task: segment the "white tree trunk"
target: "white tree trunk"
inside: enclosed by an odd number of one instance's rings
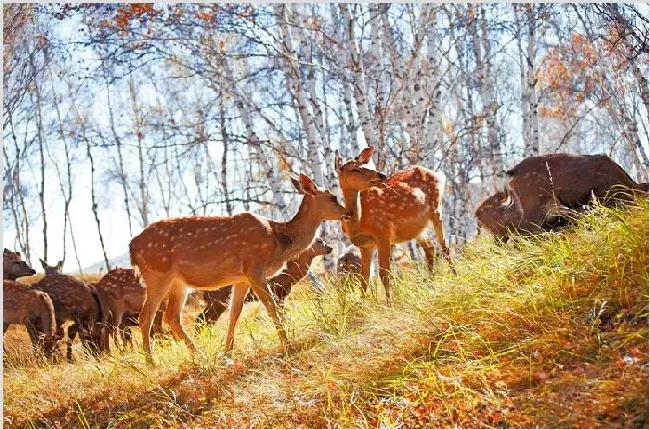
[[[540,151],[539,140],[538,100],[535,87],[536,85],[536,80],[534,63],[535,59],[535,36],[536,22],[534,4],[526,4],[528,27],[527,54],[527,73],[529,101],[530,105],[530,117],[531,139],[527,153],[530,156],[538,155]]]
[[[289,219],[290,216],[288,208],[285,202],[280,183],[274,176],[274,170],[267,157],[262,154],[260,145],[261,145],[260,139],[255,131],[249,111],[246,107],[237,85],[233,70],[228,61],[224,58],[223,65],[227,77],[231,84],[231,90],[236,108],[241,116],[247,135],[248,148],[253,157],[257,159],[265,173],[268,183],[272,190],[274,209],[284,219]]]
[[[344,19],[344,24],[347,31],[347,43],[350,63],[347,65],[353,70],[353,92],[365,140],[367,145],[374,145],[378,148],[380,153],[383,153],[382,148],[379,144],[376,132],[373,128],[368,108],[366,96],[366,88],[364,78],[364,72],[359,49],[356,41],[355,30],[355,23],[352,19],[348,4],[341,3],[339,6]],[[379,160],[376,166],[381,169]]]

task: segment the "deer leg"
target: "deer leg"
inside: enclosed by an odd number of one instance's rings
[[[279,316],[275,302],[268,286],[266,277],[262,274],[253,274],[248,276],[253,290],[265,307],[275,326],[280,340],[280,346],[283,353],[285,354],[289,352],[289,344],[287,336]]]
[[[421,248],[423,249],[429,270],[432,270],[433,268],[435,256],[435,250],[432,241],[427,237],[425,231],[421,235],[416,238],[416,241]]]
[[[114,340],[115,344],[118,349],[123,350],[125,345],[124,344],[124,337],[122,331],[123,330],[122,323],[123,325],[124,311],[122,310],[116,310],[113,314],[113,320],[111,325],[109,325],[109,329],[114,333]],[[118,343],[118,337],[122,337],[122,347]]]
[[[362,293],[364,296],[367,292],[369,282],[372,259],[374,252],[374,247],[366,247],[360,248],[361,258],[361,281]]]
[[[437,239],[440,246],[443,254],[445,258],[448,262],[453,273],[455,274],[456,272],[453,262],[451,258],[450,251],[445,241],[443,223],[441,215],[439,211],[434,211],[432,215],[431,219]]]
[[[169,291],[171,282],[163,275],[159,275],[149,272],[144,272],[143,277],[147,290],[147,295],[139,316],[139,325],[142,333],[143,347],[145,354],[145,359],[148,364],[153,365],[153,359],[151,353],[151,343],[150,332],[154,317],[161,303],[164,299]]]
[[[68,337],[66,348],[66,358],[69,362],[73,362],[72,350],[72,346],[75,339],[80,329],[78,322],[76,322],[69,326],[67,331]]]
[[[168,302],[167,307],[164,313],[164,319],[174,334],[180,339],[184,341],[190,352],[195,353],[196,351],[196,347],[184,330],[181,323],[181,314],[188,295],[188,288],[183,285],[175,285],[168,294]]]
[[[167,299],[165,299],[160,305],[155,315],[153,322],[153,335],[162,337],[164,336],[163,323],[164,316],[165,310],[167,306]]]
[[[237,284],[233,286],[233,290],[231,302],[230,317],[228,332],[226,338],[225,350],[228,354],[233,350],[234,342],[234,332],[237,321],[241,313],[246,295],[247,295],[249,287],[248,283],[243,283],[241,284]]]
[[[391,306],[391,295],[390,274],[390,270],[391,248],[390,242],[383,242],[378,244],[378,256],[380,273],[380,277],[385,289],[386,295],[386,300],[388,305]]]

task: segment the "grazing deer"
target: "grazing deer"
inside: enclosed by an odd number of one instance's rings
[[[72,361],[72,344],[78,333],[84,346],[91,353],[96,353],[104,348],[102,341],[102,332],[106,322],[107,313],[103,306],[97,293],[93,287],[85,284],[71,276],[60,274],[63,265],[51,266],[41,260],[47,274],[32,287],[48,294],[52,300],[55,312],[55,318],[58,337],[63,338],[63,324],[71,320],[74,324],[68,327],[68,338],[66,356],[68,360]],[[55,345],[46,344],[46,354],[50,355],[55,350]]]
[[[231,216],[199,216],[168,219],[152,223],[130,242],[130,254],[132,266],[139,272],[147,290],[147,296],[139,318],[147,363],[153,364],[149,333],[155,312],[163,299],[167,296],[169,300],[164,319],[174,333],[185,342],[190,351],[194,352],[196,348],[181,326],[181,313],[187,297],[188,285],[200,290],[213,290],[234,284],[234,292],[232,300],[230,321],[225,348],[227,352],[232,352],[234,341],[234,330],[250,285],[265,307],[277,330],[282,350],[288,352],[289,345],[285,331],[277,312],[275,303],[267,285],[267,277],[277,271],[286,262],[310,244],[319,225],[325,220],[347,220],[351,215],[330,192],[318,187],[309,177],[301,174],[298,179],[291,180],[298,191],[304,195],[297,214],[289,222],[278,222],[247,212]]]
[[[333,248],[326,244],[321,238],[317,238],[308,248],[301,252],[298,256],[287,262],[285,268],[278,274],[268,279],[268,284],[273,295],[277,303],[281,305],[291,290],[293,286],[305,278],[313,260],[317,256],[330,254]],[[196,318],[196,324],[205,324],[216,323],[218,319],[227,307],[232,291],[232,285],[218,290],[210,291],[204,291],[204,299],[206,302],[206,307]],[[258,299],[250,290],[245,299],[246,303]]]
[[[351,275],[355,275],[361,273],[361,254],[359,250],[353,246],[349,246],[344,252],[338,259],[337,266],[337,274],[340,276]]]
[[[7,280],[3,280],[3,335],[11,324],[22,324],[33,329],[28,331],[34,352],[38,349],[39,345],[43,348],[42,341],[54,342],[56,329],[54,309],[51,298],[44,292],[34,289],[15,281]]]
[[[20,277],[33,275],[37,272],[27,264],[22,258],[20,252],[13,252],[4,247],[3,258],[3,280],[16,280]]]
[[[127,343],[132,344],[130,332],[130,327],[137,324],[137,319],[145,300],[146,290],[137,277],[132,269],[115,268],[106,273],[94,286],[102,302],[109,313],[108,319],[108,328],[105,332],[105,345],[109,346],[109,337],[113,337],[115,345],[119,348],[118,333],[121,335],[123,348]],[[154,321],[154,333],[162,333],[162,321],[165,304],[163,301]]]
[[[382,173],[365,166],[369,162],[374,151],[374,145],[361,151],[359,156],[344,162],[337,151],[335,159],[335,165],[347,209],[352,211],[352,220],[343,223],[343,230],[353,244],[360,248],[361,258],[362,288],[366,292],[369,278],[371,262],[375,247],[378,249],[378,255],[381,279],[386,291],[387,304],[391,303],[390,272],[391,246],[414,239],[424,250],[429,267],[433,267],[434,257],[434,247],[426,235],[422,234],[428,223],[432,222],[440,246],[445,257],[453,267],[449,249],[445,243],[441,210],[445,179],[443,175],[419,166],[396,172],[388,177]]]

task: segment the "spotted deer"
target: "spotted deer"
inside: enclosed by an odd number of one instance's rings
[[[132,343],[130,333],[130,327],[137,324],[137,318],[145,301],[146,289],[140,282],[133,269],[116,268],[107,272],[94,286],[102,302],[109,313],[108,319],[108,329],[104,334],[104,345],[109,346],[109,338],[113,337],[115,345],[119,348],[118,337],[122,338],[122,348],[128,343]],[[154,326],[154,333],[162,333],[162,315],[165,305],[164,301],[156,315]]]
[[[347,210],[352,210],[352,220],[343,223],[342,228],[353,244],[360,248],[361,258],[362,289],[366,292],[369,279],[372,256],[377,247],[381,280],[385,288],[387,304],[391,304],[390,269],[391,246],[414,239],[423,249],[429,266],[433,268],[434,256],[434,248],[429,238],[423,233],[428,223],[432,222],[443,255],[453,267],[449,249],[445,243],[441,207],[445,179],[443,175],[420,166],[415,166],[405,170],[395,172],[388,177],[384,174],[366,166],[369,162],[374,151],[374,145],[361,151],[358,157],[344,161],[337,150],[335,157],[335,165]]]
[[[34,275],[37,272],[27,264],[22,258],[20,252],[14,252],[4,247],[3,258],[3,280],[12,280],[14,281],[21,277]]]
[[[275,299],[278,304],[282,304],[291,291],[292,287],[306,277],[312,262],[315,257],[331,253],[332,248],[324,242],[321,238],[316,238],[311,245],[295,257],[287,262],[284,269],[278,274],[268,279],[268,284]],[[226,308],[232,292],[232,286],[212,291],[204,291],[204,299],[206,303],[206,307],[196,318],[197,328],[201,324],[209,324],[216,323],[219,318]],[[245,299],[246,303],[258,299],[250,290]]]
[[[303,196],[298,212],[289,222],[279,222],[248,212],[241,213],[233,216],[201,216],[173,218],[152,223],[130,242],[130,254],[132,266],[138,271],[147,289],[147,295],[140,317],[143,345],[147,362],[153,364],[149,332],[155,311],[166,296],[169,300],[165,320],[173,332],[184,341],[190,351],[195,352],[195,346],[181,325],[181,313],[187,297],[188,285],[200,290],[213,290],[234,284],[229,327],[226,339],[225,351],[231,352],[234,344],[234,330],[250,285],[265,307],[275,326],[280,340],[281,351],[289,352],[289,345],[285,331],[277,312],[275,303],[267,285],[267,277],[275,273],[287,260],[291,259],[310,244],[320,223],[325,220],[346,220],[350,218],[350,212],[339,204],[335,195],[317,186],[307,175],[301,174],[298,179],[292,178],[292,183]]]
[[[72,362],[72,345],[78,333],[85,348],[92,353],[95,354],[104,349],[102,335],[102,330],[106,323],[106,312],[95,289],[71,276],[61,274],[62,264],[55,266],[49,266],[45,261],[40,260],[47,274],[31,287],[48,294],[52,301],[55,313],[56,331],[58,337],[63,338],[64,324],[69,321],[74,323],[67,328],[68,339],[66,351],[66,358]],[[46,343],[44,348],[47,355],[51,355],[56,349],[56,344]]]
[[[55,334],[56,330],[54,309],[51,298],[45,293],[18,282],[10,280],[3,280],[3,335],[11,324],[21,324],[33,329],[28,331],[34,352],[43,347],[43,342],[46,341],[51,343],[55,341]]]
[[[361,253],[355,246],[351,246],[346,248],[343,254],[338,258],[337,267],[337,274],[340,276],[351,275],[355,275],[361,273]]]

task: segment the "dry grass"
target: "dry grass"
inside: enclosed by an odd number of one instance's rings
[[[642,200],[635,206],[617,210],[600,208],[581,218],[576,229],[520,241],[509,247],[496,247],[487,238],[473,242],[457,260],[458,275],[449,274],[443,262],[433,276],[421,270],[404,271],[395,281],[395,307],[385,308],[381,286],[369,297],[362,300],[354,283],[341,286],[331,279],[325,296],[318,298],[305,288],[290,297],[287,328],[296,352],[287,358],[278,354],[274,328],[259,303],[248,304],[238,326],[234,363],[221,355],[227,320],[194,336],[200,351],[192,358],[182,344],[174,341],[159,341],[154,352],[157,367],[147,367],[139,350],[114,354],[99,361],[80,357],[79,363],[50,365],[18,361],[10,351],[16,340],[13,333],[8,336],[4,375],[4,427],[12,427],[390,427],[648,427],[648,203]],[[187,312],[189,322],[198,311]]]

